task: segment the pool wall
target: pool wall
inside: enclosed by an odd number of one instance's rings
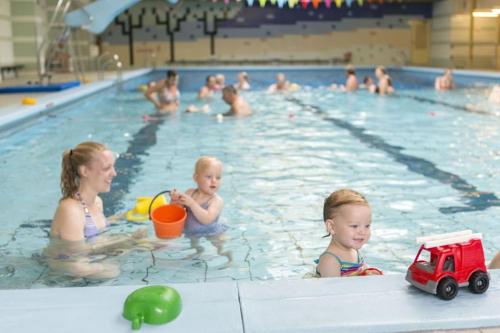
[[[485,294],[474,294],[461,287],[456,298],[450,301],[445,301],[412,287],[406,282],[403,274],[361,277],[289,280],[253,282],[220,282],[171,285],[181,294],[183,310],[177,319],[170,323],[157,326],[142,324],[141,332],[237,332],[258,333],[281,332],[286,333],[319,332],[401,332],[444,329],[456,329],[500,326],[500,270],[490,270],[491,284]],[[130,331],[131,323],[122,317],[123,304],[128,294],[142,286],[116,286],[112,287],[63,288],[25,290],[0,290],[0,310],[3,318],[0,322],[0,331],[22,333],[42,330],[55,333],[100,331],[109,333]]]

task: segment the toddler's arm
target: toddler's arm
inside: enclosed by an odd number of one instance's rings
[[[320,274],[322,278],[325,277],[340,277],[341,275],[341,269],[340,264],[336,258],[330,255],[322,255],[319,260],[319,265],[318,263],[317,269]]]
[[[184,205],[190,208],[192,212],[199,222],[203,224],[209,224],[213,222],[220,214],[222,210],[224,204],[223,199],[216,195],[211,201],[207,209],[202,208],[190,195],[188,190],[187,193],[179,195],[179,202]]]

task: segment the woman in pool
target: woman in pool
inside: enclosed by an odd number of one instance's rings
[[[51,267],[72,276],[101,278],[114,277],[120,272],[117,266],[100,262],[92,262],[88,255],[102,253],[117,248],[121,249],[135,245],[137,240],[146,236],[146,229],[139,230],[131,236],[125,235],[102,236],[101,233],[108,227],[109,223],[103,213],[103,202],[97,193],[109,192],[112,180],[116,176],[113,153],[102,144],[94,142],[83,142],[72,149],[64,151],[62,161],[61,184],[62,197],[59,202],[50,230],[51,243],[44,252]]]
[[[387,94],[391,94],[395,91],[394,90],[391,77],[387,74],[386,69],[382,66],[378,66],[375,70],[375,76],[377,77],[378,81],[377,89],[375,92],[383,96]]]
[[[332,84],[330,87],[331,90],[335,90],[340,89],[341,91],[345,91],[349,92],[357,90],[359,87],[358,81],[356,75],[354,66],[350,64],[346,68],[346,80],[345,85],[341,85],[339,86],[336,84]]]
[[[451,69],[447,68],[442,76],[436,77],[435,82],[435,89],[438,90],[450,90],[454,88],[454,82],[452,73]]]
[[[177,111],[179,104],[180,97],[180,93],[177,87],[178,83],[178,75],[176,71],[170,70],[166,74],[166,79],[162,80],[158,82],[151,82],[148,87],[144,94],[146,98],[152,102],[156,107],[160,113],[166,113],[173,112]]]

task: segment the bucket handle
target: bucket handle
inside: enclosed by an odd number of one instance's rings
[[[164,191],[163,191],[154,196],[153,199],[152,199],[148,209],[148,216],[151,221],[151,208],[156,198],[163,194],[172,192],[170,190],[166,190]]]

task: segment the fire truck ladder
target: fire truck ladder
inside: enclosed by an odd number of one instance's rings
[[[417,244],[423,244],[426,249],[452,244],[466,242],[472,239],[482,239],[482,233],[474,233],[470,230],[465,230],[463,231],[441,234],[419,237],[418,236],[416,240]]]

